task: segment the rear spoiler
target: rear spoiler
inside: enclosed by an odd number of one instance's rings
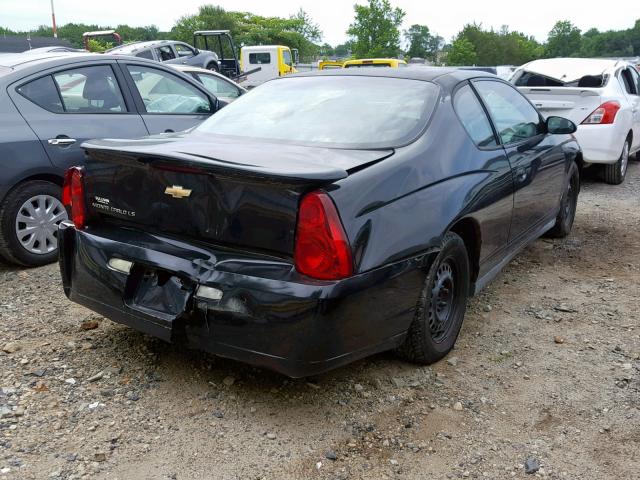
[[[181,142],[172,137],[162,138],[150,138],[136,140],[94,140],[81,144],[89,160],[130,165],[135,162],[153,167],[197,173],[210,173],[235,176],[240,175],[295,184],[305,184],[330,183],[347,177],[350,171],[378,161],[392,154],[394,150],[345,150],[285,145],[266,145],[262,143],[242,142]]]

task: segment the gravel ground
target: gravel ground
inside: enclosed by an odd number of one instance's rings
[[[56,265],[30,270],[0,268],[0,479],[302,479],[467,478],[640,479],[638,456],[640,444],[640,331],[638,297],[640,290],[640,164],[632,163],[626,184],[615,188],[587,178],[581,195],[574,232],[567,240],[539,240],[516,258],[480,296],[471,300],[457,348],[446,360],[427,368],[402,362],[390,354],[379,355],[315,378],[291,381],[274,373],[165,344],[107,320],[65,300]]]

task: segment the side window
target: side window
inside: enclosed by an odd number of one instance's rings
[[[151,49],[146,49],[140,52],[135,55],[136,57],[149,59],[154,60],[153,54]]]
[[[636,87],[636,91],[640,94],[640,73],[634,68],[630,68],[631,75],[632,79],[633,82]]]
[[[64,71],[53,75],[62,99],[64,110],[68,113],[118,113],[127,112],[124,100],[111,66],[93,66]]]
[[[629,68],[624,68],[626,69],[621,70],[620,75],[621,82],[625,90],[629,94],[634,95],[638,95],[637,84]]]
[[[545,132],[538,111],[526,100],[524,96],[513,87],[501,82],[493,81],[477,81],[473,83],[489,111],[499,135],[502,143],[507,144],[514,143],[534,137]]]
[[[168,45],[164,45],[156,48],[156,53],[160,61],[164,62],[176,58],[172,48]]]
[[[453,100],[454,109],[464,127],[477,146],[482,147],[487,147],[498,146],[488,118],[477,97],[469,85],[465,85],[457,91]]]
[[[127,68],[144,103],[147,113],[201,114],[212,113],[210,102],[206,96],[196,88],[174,75],[158,69],[128,64]]]
[[[229,82],[214,75],[200,74],[199,73],[198,78],[205,87],[208,90],[217,96],[232,98],[238,97],[240,92],[238,88]]]
[[[252,64],[267,64],[271,63],[271,54],[267,52],[262,52],[260,53],[250,53],[249,56],[249,63]]]
[[[291,67],[292,65],[292,60],[291,53],[290,51],[285,49],[284,51],[283,49],[283,60],[285,64]]]
[[[21,95],[42,108],[55,113],[63,113],[64,109],[56,86],[51,76],[46,76],[35,80],[34,80],[19,87],[17,90]]]
[[[176,43],[174,47],[179,57],[187,57],[195,55],[195,53],[191,48],[184,44]]]

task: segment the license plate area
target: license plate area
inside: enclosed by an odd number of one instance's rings
[[[168,320],[173,320],[185,311],[190,298],[193,292],[193,288],[178,277],[167,271],[135,265],[132,270],[127,282],[127,286],[125,290],[125,302],[128,307],[138,311]]]

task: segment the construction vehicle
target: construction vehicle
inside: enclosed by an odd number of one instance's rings
[[[236,79],[241,77],[241,69],[240,62],[237,56],[237,51],[229,30],[204,30],[194,32],[193,45],[196,49],[207,50],[216,54],[218,58],[219,72],[229,78]]]

